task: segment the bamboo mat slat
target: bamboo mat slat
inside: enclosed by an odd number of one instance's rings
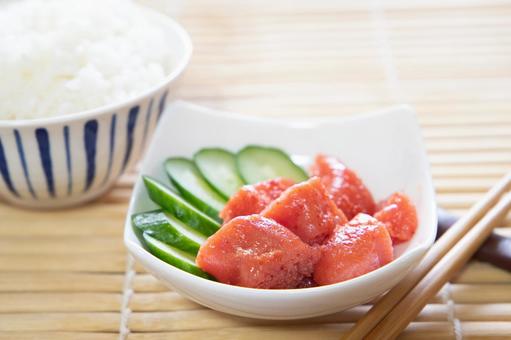
[[[511,2],[507,0],[432,0],[359,1],[309,0],[282,1],[192,0],[185,1],[140,0],[148,5],[172,15],[178,15],[194,41],[194,56],[177,94],[179,98],[220,109],[269,117],[340,116],[376,110],[386,106],[407,103],[417,111],[430,161],[439,205],[459,215],[465,213],[499,177],[511,169]],[[0,340],[127,339],[131,340],[202,339],[336,339],[367,311],[370,305],[358,306],[348,311],[304,321],[283,322],[252,320],[230,316],[207,309],[170,290],[126,256],[122,241],[124,219],[136,172],[123,176],[112,190],[96,202],[77,208],[55,211],[28,211],[0,203]],[[488,264],[471,261],[429,303],[414,322],[401,334],[400,339],[511,339],[511,274]],[[511,213],[496,231],[511,237]]]
[[[6,293],[0,293],[0,299],[2,303],[0,306],[0,313],[44,312],[118,312],[120,303],[122,297],[120,293],[116,294],[108,293],[60,293],[27,293],[23,292],[18,294]]]
[[[124,278],[124,273],[118,273],[114,274],[108,273],[66,272],[32,271],[2,271],[2,275],[0,275],[0,291],[9,293],[22,292],[113,292],[121,292]]]
[[[91,339],[100,340],[116,340],[120,337],[116,333],[84,332],[43,332],[25,331],[20,332],[0,332],[0,340],[9,340],[13,339],[22,340],[87,340]]]
[[[334,325],[326,325],[320,329],[315,326],[268,327],[249,327],[227,328],[216,330],[182,331],[167,333],[169,332],[153,333],[133,333],[129,339],[142,340],[159,340],[171,338],[174,339],[194,339],[198,338],[219,339],[233,338],[252,339],[257,340],[262,338],[267,339],[303,339],[305,340],[313,338],[324,339],[339,339],[339,335],[348,330],[353,325],[349,323]],[[454,338],[451,324],[447,322],[416,322],[409,325],[400,337],[400,339],[447,339]],[[474,339],[488,337],[506,339],[509,335],[509,323],[505,322],[461,322],[461,335],[467,339]]]

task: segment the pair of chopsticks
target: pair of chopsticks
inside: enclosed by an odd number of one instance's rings
[[[511,208],[511,193],[505,193],[511,188],[511,173],[509,173],[486,193],[483,198],[470,209],[468,213],[447,230],[429,250],[417,267],[408,274],[405,278],[378,301],[355,325],[342,339],[395,339],[419,313],[428,302],[443,286],[472,256],[483,243],[495,227],[506,215]]]

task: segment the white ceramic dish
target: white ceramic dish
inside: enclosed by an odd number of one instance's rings
[[[233,115],[215,111],[182,102],[178,102],[170,108],[158,127],[142,166],[141,173],[153,176],[167,182],[162,165],[166,157],[178,155],[189,156],[202,147],[220,146],[232,150],[236,150],[250,143],[277,146],[292,154],[311,155],[322,152],[338,156],[360,175],[378,200],[397,190],[403,191],[410,196],[417,208],[420,224],[412,240],[395,248],[397,258],[385,266],[365,275],[338,284],[304,289],[274,290],[252,289],[228,285],[203,279],[184,272],[158,259],[143,248],[132,231],[130,214],[156,208],[155,204],[150,201],[141,180],[137,180],[126,220],[124,239],[129,252],[151,273],[173,289],[194,301],[219,311],[241,316],[265,319],[299,319],[334,313],[368,301],[391,288],[419,261],[434,240],[436,233],[436,211],[433,188],[428,163],[414,112],[409,107],[396,107],[376,113],[347,119],[335,118],[272,120]]]
[[[0,198],[18,205],[40,208],[55,208],[78,204],[95,198],[110,188],[122,173],[136,163],[152,133],[167,103],[174,95],[176,84],[191,58],[192,48],[189,36],[181,26],[168,17],[154,12],[154,19],[160,22],[167,31],[168,42],[175,50],[174,68],[164,81],[137,96],[119,104],[106,106],[83,112],[54,117],[29,120],[8,120],[0,121]]]

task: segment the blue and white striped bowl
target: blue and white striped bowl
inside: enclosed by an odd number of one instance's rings
[[[190,38],[182,27],[167,17],[158,16],[169,30],[169,42],[175,46],[175,68],[164,81],[146,92],[121,104],[102,107],[94,110],[73,114],[41,119],[13,121],[0,121],[0,197],[9,202],[22,206],[43,208],[71,206],[94,199],[109,189],[122,174],[137,162],[166,105],[172,98],[179,79],[190,59],[192,50]]]

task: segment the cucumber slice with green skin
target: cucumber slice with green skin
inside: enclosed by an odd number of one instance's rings
[[[221,195],[226,199],[228,199],[240,189],[245,184],[239,175],[236,163],[236,155],[224,149],[218,148],[206,148],[198,151],[194,156],[195,163],[200,172],[207,182]]]
[[[246,183],[251,184],[279,177],[287,178],[293,180],[298,183],[307,180],[309,176],[302,168],[295,164],[287,154],[278,148],[258,146],[254,145],[249,145],[240,150],[236,157],[237,167],[241,177]]]
[[[201,244],[205,241],[205,238],[198,235],[181,222],[174,217],[166,214],[162,209],[152,211],[139,213],[132,215],[132,224],[134,228],[139,230],[138,235],[145,233],[158,240],[193,255],[197,254]]]
[[[205,214],[198,210],[159,181],[147,176],[143,176],[143,180],[150,198],[154,202],[182,222],[205,236],[209,236],[215,233],[220,228],[220,224]]]
[[[144,232],[143,235],[144,242],[151,253],[165,262],[194,275],[202,277],[208,279],[212,279],[212,277],[195,265],[195,258],[187,253],[180,250],[162,242],[153,237],[151,237],[148,233]]]
[[[198,209],[213,218],[219,220],[219,213],[224,207],[226,200],[210,187],[199,171],[194,162],[188,159],[179,157],[166,159],[165,168],[167,173],[170,178],[172,183],[178,190],[183,198],[184,198]]]

